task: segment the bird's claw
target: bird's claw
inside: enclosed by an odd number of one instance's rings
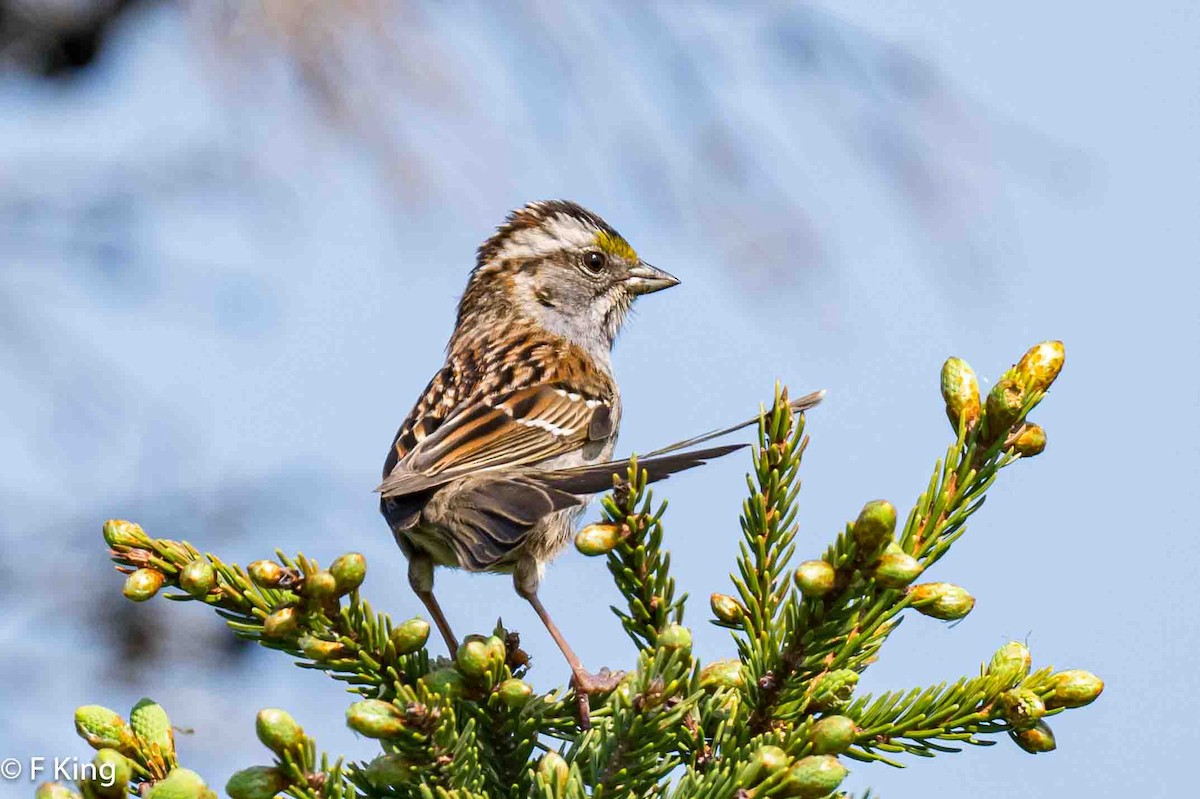
[[[602,668],[598,673],[593,674],[581,669],[575,671],[571,681],[571,685],[575,692],[579,711],[581,729],[585,731],[590,729],[590,713],[589,696],[603,694],[614,691],[625,674],[621,671],[613,672],[606,668]]]

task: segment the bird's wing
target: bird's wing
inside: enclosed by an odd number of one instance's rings
[[[385,498],[403,496],[443,484],[457,477],[478,471],[532,465],[580,449],[590,441],[604,440],[612,434],[612,406],[607,399],[584,394],[564,384],[539,384],[492,397],[483,398],[460,409],[405,453],[376,490]]]

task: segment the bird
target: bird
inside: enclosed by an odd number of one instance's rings
[[[580,697],[613,689],[617,674],[587,671],[537,596],[543,569],[570,542],[575,524],[592,495],[608,490],[627,472],[628,460],[611,460],[623,411],[611,359],[612,346],[636,298],[678,286],[679,279],[641,259],[626,239],[598,215],[569,200],[532,202],[513,212],[480,247],[460,302],[444,365],[433,376],[397,432],[387,454],[379,487],[380,509],[408,563],[408,582],[431,616],[452,655],[459,644],[433,592],[435,567],[511,574],[516,593],[530,604],[571,667],[573,688]],[[739,443],[695,450],[695,446],[758,421],[756,417],[740,424],[706,433],[649,453],[636,461],[652,482],[747,446]],[[793,402],[796,411],[815,405],[821,398],[817,393]]]

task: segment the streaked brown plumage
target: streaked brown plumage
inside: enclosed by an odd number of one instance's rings
[[[437,372],[397,433],[384,466],[380,508],[409,562],[409,582],[431,613],[452,652],[457,642],[432,592],[434,565],[513,574],[516,591],[531,603],[573,667],[575,688],[582,694],[610,684],[586,672],[536,597],[542,567],[568,543],[574,521],[592,494],[611,488],[614,474],[624,475],[625,463],[610,461],[619,429],[621,404],[608,353],[634,298],[678,284],[677,279],[643,262],[619,234],[594,214],[570,202],[533,203],[517,211],[482,245],[459,307],[456,327],[449,343],[445,365]],[[639,462],[655,480],[734,450],[736,445],[680,452],[673,446]],[[727,430],[683,442],[691,447]]]

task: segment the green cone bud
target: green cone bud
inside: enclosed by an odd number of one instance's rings
[[[1030,650],[1022,643],[1017,641],[1009,641],[996,651],[992,657],[987,669],[989,675],[1002,677],[1005,685],[1011,687],[1021,682],[1030,672],[1032,661]]]
[[[35,799],[80,799],[79,795],[70,789],[60,783],[54,782],[47,782],[39,785],[35,792]]]
[[[886,588],[898,589],[907,587],[922,573],[923,568],[918,560],[893,543],[888,546],[876,567],[874,574],[876,583]]]
[[[739,687],[743,685],[745,681],[743,665],[739,659],[725,659],[712,662],[703,668],[700,674],[700,684],[702,688]]]
[[[681,651],[685,653],[690,652],[692,645],[692,638],[689,628],[676,623],[670,623],[659,634],[657,638],[657,646],[669,651]]]
[[[414,653],[424,647],[428,640],[431,631],[430,624],[421,618],[412,618],[395,627],[391,632],[390,639],[397,653],[403,655]]]
[[[754,786],[790,765],[791,759],[784,750],[777,746],[771,745],[764,745],[755,750],[739,773],[738,780],[739,787],[749,788]]]
[[[734,597],[720,593],[713,593],[710,597],[710,606],[715,617],[724,624],[735,625],[740,623],[744,615],[744,608]]]
[[[123,520],[112,519],[105,522],[103,528],[103,536],[106,543],[112,548],[123,547],[141,547],[150,543],[150,539],[144,532],[140,526],[134,523]]]
[[[1090,704],[1103,692],[1104,684],[1100,678],[1085,670],[1066,670],[1052,675],[1051,681],[1055,691],[1046,702],[1047,708],[1076,708]]]
[[[432,671],[420,678],[419,683],[423,684],[429,692],[453,698],[462,696],[464,689],[464,680],[463,675],[453,668],[443,668]]]
[[[146,799],[204,799],[215,798],[215,794],[209,789],[200,775],[190,769],[182,768],[175,768],[170,771],[165,778],[157,782],[146,795]]]
[[[524,706],[533,695],[533,690],[527,683],[517,678],[511,678],[504,681],[497,687],[496,691],[502,703],[510,710],[515,710]]]
[[[225,790],[231,799],[272,799],[289,785],[285,774],[277,768],[265,766],[254,766],[234,773],[226,783]]]
[[[986,405],[986,415],[990,439],[994,441],[1007,435],[1019,417],[1024,404],[1026,393],[1018,378],[1007,376],[997,382],[987,396]]]
[[[283,639],[293,636],[299,629],[299,618],[296,609],[291,607],[285,607],[270,614],[263,620],[263,634],[266,638],[275,639]]]
[[[570,768],[566,761],[557,752],[548,752],[538,761],[537,772],[543,783],[550,787],[556,796],[565,796],[570,774]]]
[[[76,708],[74,719],[77,733],[91,746],[96,749],[109,748],[125,753],[131,752],[134,745],[134,736],[123,718],[113,710],[99,705],[87,705]]]
[[[314,661],[321,662],[338,658],[346,654],[344,645],[339,642],[324,640],[311,635],[305,635],[300,637],[298,644],[304,655]]]
[[[353,703],[346,711],[347,725],[356,732],[370,738],[379,739],[397,736],[403,731],[404,721],[401,712],[392,704],[383,700],[369,699]]]
[[[1028,350],[1022,357],[1015,368],[1022,377],[1022,381],[1030,392],[1047,390],[1057,377],[1065,361],[1065,349],[1062,341],[1047,341],[1038,344]]]
[[[909,594],[912,599],[912,606],[924,615],[941,620],[957,620],[965,617],[974,608],[975,600],[964,588],[948,583],[936,582],[920,584],[909,589]]]
[[[95,794],[106,799],[123,799],[127,792],[129,783],[133,777],[133,766],[129,759],[115,749],[102,747],[97,753],[93,761],[96,771],[96,778],[88,781]]]
[[[190,595],[198,599],[202,599],[208,595],[216,585],[216,574],[214,568],[207,558],[197,558],[186,564],[179,574],[179,586]]]
[[[306,576],[303,591],[304,596],[321,602],[332,600],[338,596],[338,586],[335,578],[330,571],[321,570]]]
[[[293,749],[303,743],[305,738],[302,728],[289,713],[280,709],[267,708],[259,711],[256,717],[256,733],[261,743],[273,752],[281,757],[286,750]]]
[[[175,748],[172,725],[166,711],[161,705],[149,698],[143,698],[135,704],[130,712],[130,725],[144,752],[158,752],[166,763],[173,763]]]
[[[896,525],[896,510],[892,504],[883,500],[877,500],[868,503],[864,506],[853,526],[852,532],[860,554],[869,557],[878,553],[891,541]]]
[[[606,554],[616,547],[622,540],[622,529],[620,525],[604,523],[588,524],[576,534],[575,543],[577,550],[585,556],[597,556]]]
[[[824,674],[819,677],[812,694],[811,705],[812,709],[824,711],[836,711],[844,707],[850,701],[860,676],[852,670],[846,669],[838,669]]]
[[[1011,447],[1015,452],[1023,457],[1033,457],[1044,451],[1047,443],[1045,432],[1039,425],[1031,423],[1024,423],[1016,432],[1012,439]]]
[[[414,774],[415,770],[413,764],[399,753],[381,755],[373,760],[365,770],[365,775],[370,783],[376,788],[382,791],[388,788],[406,783]]]
[[[498,674],[504,663],[503,642],[494,635],[487,639],[476,636],[466,639],[460,646],[456,654],[456,663],[459,671],[467,678],[473,680],[481,680],[489,674]],[[495,646],[498,641],[499,647]]]
[[[809,560],[801,563],[796,570],[794,577],[795,582],[802,595],[808,598],[817,598],[825,596],[834,589],[836,580],[836,573],[832,565],[823,560]]]
[[[1053,751],[1056,747],[1056,742],[1051,728],[1043,721],[1039,721],[1034,725],[1027,729],[1009,732],[1010,738],[1021,748],[1028,753],[1035,754]]]
[[[348,553],[340,556],[330,565],[329,571],[334,577],[338,595],[345,595],[355,590],[363,583],[366,573],[366,564],[364,556],[359,553]]]
[[[833,755],[812,755],[800,759],[790,767],[775,796],[797,799],[818,799],[829,794],[837,788],[845,778],[848,771]]]
[[[953,357],[946,360],[941,370],[941,391],[945,404],[947,416],[956,430],[964,420],[968,429],[977,423],[980,416],[981,406],[979,383],[973,370],[964,360]]]
[[[264,588],[275,588],[283,581],[285,574],[285,568],[275,561],[264,559],[251,562],[247,568],[248,576],[255,585]]]
[[[853,720],[845,716],[835,715],[822,718],[813,725],[808,738],[814,745],[814,753],[819,754],[837,754],[846,750],[855,740],[858,730]]]
[[[1013,689],[1006,692],[1000,696],[1004,717],[1013,728],[1019,730],[1026,729],[1032,726],[1044,716],[1046,709],[1042,699],[1035,692],[1025,689]]]
[[[123,588],[123,595],[132,601],[139,602],[146,601],[152,598],[164,584],[165,578],[163,574],[155,569],[145,568],[140,568],[128,575]]]

